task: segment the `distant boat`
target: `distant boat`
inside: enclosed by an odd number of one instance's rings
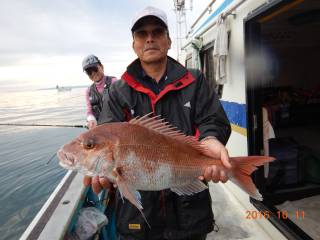
[[[57,84],[56,88],[58,92],[72,91],[71,90],[73,89],[70,87],[59,87]]]

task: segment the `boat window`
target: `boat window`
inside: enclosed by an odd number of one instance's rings
[[[217,84],[216,83],[214,77],[214,63],[213,50],[214,48],[212,44],[210,45],[212,46],[206,47],[203,49],[200,54],[202,70],[207,80],[210,81],[211,84],[213,84],[217,94],[218,94],[219,98],[219,100],[222,96],[223,89],[223,85]]]
[[[185,67],[188,69],[192,68],[192,54],[188,54],[185,61]]]

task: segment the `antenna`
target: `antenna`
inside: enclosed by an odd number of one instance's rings
[[[177,60],[179,61],[181,51],[182,41],[185,38],[181,36],[185,36],[187,35],[187,31],[186,14],[185,0],[173,0],[175,9],[174,9],[176,16],[176,24],[177,30],[176,28],[177,34],[176,33],[177,45]],[[190,10],[192,10],[192,0],[190,0]]]

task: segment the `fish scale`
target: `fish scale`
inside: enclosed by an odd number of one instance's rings
[[[118,156],[119,158],[118,164],[123,166],[124,172],[125,172],[123,176],[126,179],[133,179],[132,182],[140,190],[158,190],[170,187],[170,181],[169,181],[171,173],[168,164],[164,160],[168,155],[165,151],[157,155],[157,150],[149,146],[143,145],[131,145],[130,147],[126,146],[125,148],[121,145],[117,151],[121,153],[121,156]],[[142,168],[145,171],[141,171]]]

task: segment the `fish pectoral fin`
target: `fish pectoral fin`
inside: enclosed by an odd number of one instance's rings
[[[141,201],[141,196],[139,192],[133,187],[127,183],[123,177],[122,178],[121,172],[119,168],[115,168],[113,172],[114,175],[116,180],[116,184],[118,187],[122,200],[124,196],[127,199],[135,206],[140,210],[143,209]]]
[[[189,184],[184,185],[175,187],[171,187],[171,191],[172,191],[179,195],[179,196],[184,195],[192,195],[196,193],[198,193],[208,188],[208,186],[204,184],[204,183],[199,180],[195,180],[195,181]]]
[[[119,182],[117,183],[121,196],[123,196],[128,200],[135,206],[140,210],[142,210],[143,209],[141,201],[141,196],[139,192],[130,186],[129,186],[125,183],[119,183]]]
[[[123,198],[123,196],[132,204],[139,210],[142,215],[142,216],[149,227],[150,228],[151,228],[142,210],[143,209],[141,201],[141,196],[139,192],[132,186],[127,183],[122,177],[118,175],[117,178],[116,184],[117,184],[121,197]]]

